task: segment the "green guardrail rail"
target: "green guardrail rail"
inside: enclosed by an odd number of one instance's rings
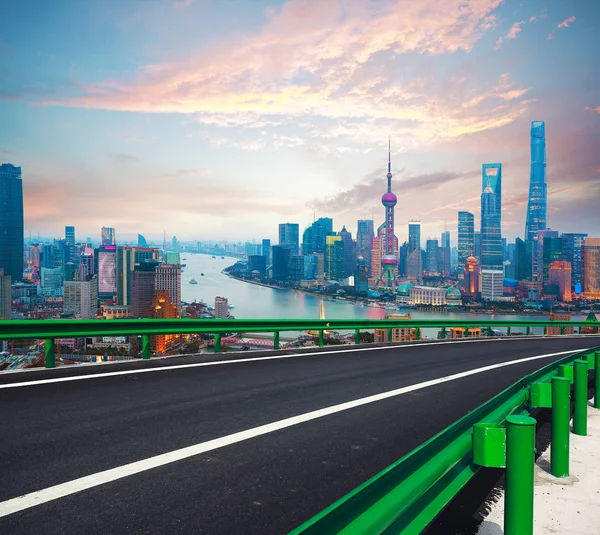
[[[504,534],[509,535],[531,535],[533,531],[533,514],[535,431],[536,420],[529,415],[538,407],[552,408],[551,473],[557,477],[569,475],[569,432],[571,383],[574,383],[574,433],[585,436],[587,423],[588,370],[598,370],[600,366],[600,347],[577,352],[524,377],[340,499],[293,531],[291,535],[343,534],[362,535],[389,534],[416,535],[422,532],[478,471],[482,467],[506,468]],[[600,409],[600,374],[596,372],[594,408]]]

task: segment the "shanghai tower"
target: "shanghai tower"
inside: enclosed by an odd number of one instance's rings
[[[538,231],[546,229],[547,194],[546,177],[546,158],[545,125],[543,121],[533,121],[531,124],[531,151],[530,180],[528,204],[526,217],[525,238],[526,241],[531,241],[535,239]]]
[[[382,281],[386,287],[392,288],[396,286],[398,281],[396,280],[395,271],[398,265],[398,259],[394,252],[394,208],[397,203],[397,197],[391,190],[391,181],[392,177],[391,168],[391,141],[389,141],[387,182],[387,191],[382,197],[382,203],[385,208],[385,241],[381,258],[381,275],[376,283],[376,287]]]

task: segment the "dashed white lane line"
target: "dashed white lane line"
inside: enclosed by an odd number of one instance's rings
[[[0,503],[0,517],[8,515],[79,492],[165,465],[217,449],[323,417],[418,390],[496,369],[525,362],[558,356],[586,350],[582,349],[532,356],[490,365],[411,385],[309,412],[183,448],[93,474],[4,501]]]

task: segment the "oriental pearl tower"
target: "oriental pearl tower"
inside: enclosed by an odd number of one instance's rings
[[[385,208],[385,242],[382,253],[381,260],[381,274],[376,283],[377,287],[382,281],[385,287],[395,288],[398,284],[395,273],[398,263],[398,259],[394,253],[394,208],[397,203],[397,197],[391,190],[391,181],[392,177],[391,168],[391,139],[389,140],[388,157],[387,191],[382,197],[382,203]]]

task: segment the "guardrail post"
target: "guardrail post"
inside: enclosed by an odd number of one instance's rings
[[[221,333],[216,333],[214,336],[214,352],[217,353],[221,352]]]
[[[560,328],[560,334],[563,335],[564,335],[564,332],[565,328],[566,327],[562,326]]]
[[[318,341],[319,347],[324,347],[324,333],[323,329],[321,329],[319,330],[319,334]]]
[[[45,339],[45,368],[54,368],[56,365],[55,352],[55,348],[54,339]]]
[[[530,336],[531,332],[531,326],[527,326],[526,331],[526,336]]]
[[[594,406],[596,409],[600,409],[600,352],[596,351],[594,356],[595,378]]]
[[[355,343],[356,345],[360,344],[360,329],[355,329]]]
[[[464,331],[464,338],[468,338],[469,336],[469,328],[467,327],[463,327]]]
[[[569,427],[570,423],[570,382],[569,378],[556,376],[551,379],[552,387],[552,406],[551,429],[551,474],[556,477],[565,477],[569,475],[569,437],[570,431]]]
[[[544,331],[544,336],[547,336],[547,326],[545,326],[543,327]]]
[[[487,335],[488,337],[492,337],[493,334],[491,326],[488,326],[487,329]]]
[[[142,358],[145,359],[150,359],[151,357],[150,335],[145,334],[143,335],[142,336]]]
[[[533,535],[534,467],[535,439],[536,419],[526,416],[510,415],[506,417],[507,427],[506,480],[504,523],[504,535]]]
[[[279,350],[280,348],[280,334],[278,331],[274,331],[273,335],[274,343],[274,348],[275,350]]]
[[[415,330],[415,339],[417,340],[421,340],[421,332],[420,327],[416,327]]]
[[[569,379],[572,384],[573,380],[573,366],[571,365],[563,364],[558,366],[558,375],[561,377],[565,377]]]
[[[507,336],[511,336],[511,326],[507,326]]]
[[[587,436],[587,404],[588,382],[588,365],[587,360],[578,359],[574,361],[574,402],[573,431],[576,435]]]
[[[440,336],[441,339],[445,339],[446,337],[446,328],[442,326]]]
[[[387,340],[388,342],[392,342],[393,340],[393,330],[392,328],[388,328],[387,331]]]

